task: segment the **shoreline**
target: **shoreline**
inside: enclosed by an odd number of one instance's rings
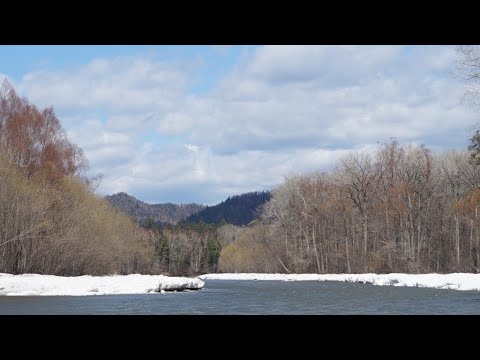
[[[0,296],[81,296],[126,294],[154,294],[179,291],[198,290],[204,288],[205,280],[290,281],[332,281],[370,284],[380,286],[399,286],[444,289],[467,291],[480,291],[480,274],[464,273],[436,274],[438,273],[420,274],[393,273],[387,274],[376,274],[372,273],[356,274],[315,274],[243,273],[221,273],[205,274],[194,277],[178,277],[159,275],[143,275],[139,274],[121,275],[93,276],[88,275],[67,277],[52,275],[28,274],[17,275],[0,273]]]
[[[81,276],[67,277],[52,275],[28,274],[14,275],[12,274],[0,273],[0,296],[81,296],[126,294],[155,294],[169,292],[191,290],[198,290],[204,287],[204,282],[198,278],[178,277],[173,277],[161,275],[143,275],[139,274],[121,275],[94,276],[86,275]]]
[[[464,273],[436,274],[438,273],[420,274],[392,273],[388,274],[376,274],[372,273],[358,274],[273,274],[251,273],[219,273],[217,274],[206,274],[196,277],[202,280],[248,280],[271,281],[333,281],[357,283],[363,283],[381,286],[400,286],[445,289],[466,291],[473,290],[480,291],[480,274]]]

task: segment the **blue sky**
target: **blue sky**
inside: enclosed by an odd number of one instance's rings
[[[173,46],[132,45],[128,46],[116,45],[71,45],[67,46],[47,45],[27,46],[23,45],[2,45],[0,49],[0,68],[3,73],[16,80],[20,80],[24,74],[33,71],[45,69],[72,69],[87,63],[96,58],[108,58],[145,56],[149,57],[154,61],[189,61],[196,60],[198,68],[189,90],[194,93],[201,93],[209,89],[234,66],[242,51],[255,48],[248,46]]]
[[[446,148],[466,148],[468,135],[476,121],[476,114],[459,102],[465,86],[449,75],[455,60],[454,47],[448,46],[0,46],[0,77],[7,77],[19,92],[39,106],[53,106],[72,140],[83,148],[90,162],[89,175],[104,173],[104,179],[98,191],[103,194],[125,191],[147,202],[194,202],[214,204],[232,195],[255,190],[272,189],[289,173],[325,169],[351,150],[372,151],[377,142],[396,137],[403,142],[424,143],[436,152]]]

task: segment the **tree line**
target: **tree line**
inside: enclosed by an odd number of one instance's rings
[[[154,244],[154,254],[157,270],[163,274],[172,275],[196,275],[204,273],[212,273],[217,272],[217,266],[223,242],[223,232],[222,227],[228,228],[230,225],[222,223],[222,225],[208,224],[202,221],[198,223],[182,224],[173,225],[169,224],[160,224],[147,220],[142,223],[149,236],[150,242]]]
[[[273,191],[272,199],[265,205],[260,222],[247,230],[250,235],[231,244],[222,251],[220,262],[220,271],[263,271],[267,268],[285,272],[349,273],[372,272],[450,272],[455,271],[480,272],[480,169],[473,150],[457,151],[451,150],[435,155],[425,146],[403,145],[393,139],[380,145],[374,153],[356,152],[345,157],[335,165],[332,171],[290,176]],[[260,259],[252,265],[252,254]]]
[[[480,267],[480,170],[480,129],[471,136],[468,150],[460,151],[449,150],[435,155],[425,146],[402,145],[394,139],[381,145],[372,153],[353,153],[339,161],[331,171],[289,176],[273,191],[272,198],[264,207],[260,221],[247,228],[240,229],[236,239],[222,250],[219,262],[219,271],[292,272],[443,272],[462,271],[479,273]],[[463,80],[466,86],[463,100],[477,109],[480,104],[480,46],[468,45],[456,47],[458,58],[453,73],[457,79]]]
[[[0,272],[16,274],[25,273],[51,274],[64,276],[122,274],[136,273],[153,274],[189,275],[216,271],[221,247],[216,226],[203,223],[159,228],[150,217],[140,226],[135,219],[116,209],[105,199],[95,194],[100,178],[89,178],[85,175],[88,164],[81,148],[70,141],[56,116],[53,108],[40,109],[26,99],[20,97],[9,83],[5,80],[0,88]]]
[[[141,272],[148,273],[155,272],[154,246],[141,228],[125,215],[111,208],[107,202],[93,193],[98,181],[86,177],[87,162],[81,149],[70,141],[51,107],[42,110],[19,96],[8,82],[4,81],[0,89],[0,272],[13,273],[34,273],[64,275],[103,274]]]
[[[394,139],[379,145],[373,153],[355,152],[343,158],[329,171],[287,176],[282,184],[270,193],[254,194],[248,197],[248,215],[242,216],[239,205],[242,199],[234,197],[225,202],[218,213],[208,210],[206,219],[216,224],[197,223],[160,226],[148,218],[140,226],[130,217],[111,207],[108,202],[94,193],[99,180],[85,177],[87,162],[81,149],[69,141],[52,107],[40,109],[18,95],[6,80],[0,88],[0,272],[66,275],[92,275],[140,273],[151,274],[190,275],[209,272],[304,272],[327,273],[396,272],[418,273],[427,272],[480,272],[480,132],[475,132],[466,151],[449,150],[434,155],[426,146],[401,144]],[[479,47],[460,47],[462,59],[459,63],[459,73],[472,84],[468,92],[470,99],[477,99],[480,62]],[[220,219],[234,219],[244,226],[235,226]]]

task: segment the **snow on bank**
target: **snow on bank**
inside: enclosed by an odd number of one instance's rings
[[[197,278],[175,277],[170,277],[159,275],[143,275],[137,274],[127,275],[66,277],[49,275],[29,274],[16,275],[0,273],[0,295],[21,296],[35,296],[39,295],[48,296],[58,295],[63,296],[101,295],[116,294],[139,294],[169,291],[195,290],[204,287],[204,282]]]
[[[442,289],[469,290],[480,290],[480,274],[462,273],[440,274],[404,274],[400,273],[382,274],[284,274],[237,273],[236,273],[227,273],[223,274],[210,274],[202,275],[197,278],[204,280],[212,279],[221,280],[271,280],[294,281],[333,281],[348,282],[367,283],[375,285],[386,285],[435,288]]]

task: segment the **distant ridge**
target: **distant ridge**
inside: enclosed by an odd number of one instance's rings
[[[208,206],[197,212],[187,217],[187,219],[183,222],[190,223],[197,223],[201,221],[212,224],[217,224],[224,220],[228,223],[240,226],[242,225],[246,225],[257,219],[259,206],[260,207],[271,199],[271,192],[267,191],[263,191],[259,192],[251,192],[240,195],[233,196],[228,198],[224,201],[214,206]]]
[[[147,218],[151,218],[154,222],[162,224],[176,224],[181,221],[186,219],[190,215],[194,214],[205,207],[202,205],[193,203],[180,205],[171,203],[153,204],[149,204],[139,200],[132,196],[124,192],[120,192],[112,195],[105,196],[105,199],[114,207],[136,219],[139,223],[143,223]]]
[[[146,219],[151,218],[155,223],[160,224],[196,223],[203,222],[211,224],[218,224],[223,221],[239,226],[246,225],[256,220],[258,217],[259,208],[271,199],[271,191],[261,191],[259,192],[251,192],[239,195],[228,197],[225,201],[213,206],[206,206],[194,203],[186,204],[175,204],[171,203],[153,204],[146,203],[124,192],[106,196],[104,197],[112,206],[136,219],[140,224],[144,224]]]

